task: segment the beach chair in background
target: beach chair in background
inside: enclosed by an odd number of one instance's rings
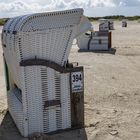
[[[127,27],[127,19],[123,19],[122,22],[122,27]]]
[[[78,39],[77,43],[80,50],[83,51],[108,51],[112,46],[112,32],[108,31],[110,32],[106,31],[105,32],[101,31],[103,32],[97,31],[92,31],[94,32],[86,33],[82,34]]]

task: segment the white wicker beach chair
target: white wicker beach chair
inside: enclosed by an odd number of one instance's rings
[[[99,27],[99,31],[109,31],[109,21],[106,19],[100,19],[99,22],[100,22]]]
[[[26,137],[36,132],[41,133],[47,133],[63,129],[71,128],[71,117],[70,94],[70,73],[62,73],[52,68],[45,66],[43,62],[47,60],[48,65],[52,62],[62,67],[66,65],[72,44],[74,38],[79,34],[77,30],[81,20],[83,13],[83,9],[73,9],[73,10],[45,13],[40,13],[22,16],[11,19],[7,22],[3,29],[2,37],[2,41],[5,59],[9,70],[10,79],[10,88],[8,92],[8,104],[10,113],[22,135]],[[29,64],[26,60],[29,60],[35,64]],[[42,64],[41,66],[40,61]]]

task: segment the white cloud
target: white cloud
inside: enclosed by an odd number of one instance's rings
[[[120,0],[120,2],[119,6],[140,6],[140,0]]]
[[[9,11],[14,12],[21,12],[25,10],[28,11],[32,11],[36,9],[39,9],[37,10],[41,9],[41,6],[38,4],[37,3],[31,4],[30,5],[22,1],[16,1],[12,2],[8,3],[8,4],[3,2],[1,3],[0,4],[0,11],[3,12],[11,12]]]
[[[4,15],[9,16],[15,16],[23,14],[46,11],[57,10],[69,9],[76,8],[80,7],[85,9],[97,7],[113,7],[134,6],[140,6],[140,0],[0,0],[0,16]]]
[[[49,3],[44,1],[39,2],[39,0],[28,0],[28,2],[26,1],[16,0],[12,0],[14,1],[9,0],[9,2],[4,2],[6,1],[2,0],[0,2],[0,11],[3,12],[8,12],[12,11],[13,12],[17,11],[22,12],[23,10],[32,12],[36,11],[45,10],[49,11],[48,10],[66,9],[80,7],[84,8],[93,7],[102,7],[106,6],[109,7],[113,7],[115,6],[115,2],[114,4],[113,0],[49,0]]]

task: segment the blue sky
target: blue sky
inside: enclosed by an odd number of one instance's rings
[[[136,15],[140,15],[140,0],[0,0],[0,18],[5,17],[12,17],[30,13],[39,12],[51,11],[56,10],[60,10],[76,8],[81,7],[79,8],[84,8],[85,12],[85,15],[90,16],[99,16],[114,15],[118,15],[118,14],[130,16]]]

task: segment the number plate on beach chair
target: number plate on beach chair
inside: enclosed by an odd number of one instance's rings
[[[79,71],[75,72],[72,72],[71,75],[71,89],[72,93],[83,92],[84,86],[83,82],[84,78],[83,71]]]

